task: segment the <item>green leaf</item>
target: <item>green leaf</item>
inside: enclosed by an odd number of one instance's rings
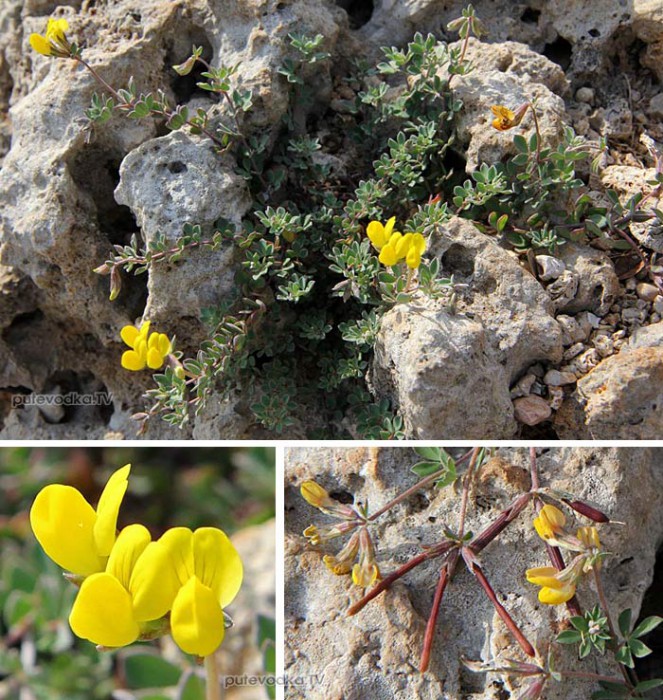
[[[628,642],[629,649],[631,650],[632,654],[638,658],[642,658],[652,653],[652,649],[638,639],[634,638],[630,638]]]
[[[663,679],[649,679],[651,680],[641,681],[635,686],[635,690],[641,692],[646,692],[652,689],[659,687],[663,684]]]
[[[177,700],[205,700],[206,696],[205,689],[203,682],[195,673],[191,673],[185,682],[177,696]]]
[[[584,617],[580,616],[575,616],[570,619],[571,623],[575,629],[581,632],[587,633],[589,629],[589,622]]]
[[[563,644],[574,644],[580,642],[582,638],[580,633],[576,630],[566,630],[558,635],[556,639],[557,642]]]
[[[631,620],[632,612],[629,607],[621,612],[618,618],[618,626],[621,633],[623,637],[627,638],[629,636],[631,625]]]
[[[515,134],[513,140],[514,145],[519,152],[524,153],[528,153],[528,148],[526,138],[519,134]]]
[[[439,462],[434,463],[432,462],[419,462],[412,467],[411,471],[417,475],[422,478],[426,477],[440,470],[441,466]]]
[[[276,636],[276,624],[274,619],[263,615],[258,615],[257,619],[258,627],[258,645],[260,648],[266,640],[274,641]]]
[[[658,616],[652,616],[646,618],[640,623],[636,627],[633,631],[632,634],[633,637],[640,637],[647,634],[655,629],[662,621],[663,623],[663,618]]]
[[[129,655],[124,662],[124,666],[127,685],[130,689],[157,688],[177,685],[181,675],[181,669],[157,656],[145,653]]]
[[[425,460],[430,462],[437,461],[441,461],[441,453],[440,448],[436,447],[415,447],[414,450],[417,454]]]
[[[634,661],[630,649],[626,644],[619,648],[619,649],[615,655],[616,660],[620,663],[630,668],[634,668]]]

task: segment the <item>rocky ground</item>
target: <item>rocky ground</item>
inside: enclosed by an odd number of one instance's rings
[[[470,673],[461,659],[478,660],[522,658],[508,632],[477,583],[462,566],[445,592],[428,672],[418,672],[424,633],[440,569],[433,560],[418,566],[353,617],[347,617],[347,608],[361,597],[361,589],[353,585],[349,576],[335,576],[323,566],[322,554],[337,554],[346,538],[314,547],[301,534],[310,525],[329,526],[335,521],[312,507],[298,493],[303,480],[314,479],[343,503],[362,502],[372,514],[417,481],[410,469],[419,459],[411,448],[333,449],[299,448],[286,450],[285,532],[286,628],[286,673],[293,678],[309,678],[317,673],[323,680],[304,692],[293,684],[286,695],[291,700],[352,700],[369,697],[381,700],[420,698],[435,700],[500,700],[518,697],[518,680],[498,674]],[[656,548],[663,534],[661,502],[663,469],[661,450],[641,448],[560,448],[539,450],[538,461],[542,486],[568,491],[599,506],[617,522],[600,526],[600,540],[611,554],[605,561],[603,579],[613,612],[629,607],[642,616],[660,613],[660,585],[654,583]],[[546,606],[538,603],[536,587],[525,582],[525,569],[545,564],[546,556],[532,526],[533,512],[528,508],[481,554],[481,561],[498,598],[537,649],[546,649],[568,617],[565,606]],[[461,495],[453,487],[423,489],[380,517],[371,529],[383,577],[428,546],[440,541],[442,528],[456,526]],[[529,488],[527,449],[500,448],[483,470],[470,499],[467,527],[476,534],[519,494]],[[543,696],[548,700],[587,700],[595,687],[578,680],[548,684]],[[613,674],[615,669],[593,661],[583,666],[571,650],[556,647],[556,668]],[[640,670],[644,677],[660,676],[661,660],[658,642],[652,638],[647,641],[658,650]],[[577,589],[581,606],[593,606],[596,595],[587,583]]]
[[[180,348],[193,353],[205,336],[199,312],[224,297],[233,284],[232,254],[225,250],[127,280],[120,299],[109,304],[107,281],[92,272],[108,255],[112,244],[125,243],[136,232],[148,243],[158,232],[174,238],[191,219],[209,227],[219,216],[238,222],[249,206],[246,189],[231,163],[214,155],[208,145],[180,132],[167,135],[154,121],[115,119],[89,144],[81,131],[82,117],[95,85],[74,63],[40,57],[29,49],[28,34],[41,30],[58,3],[41,0],[5,0],[0,8],[0,300],[0,438],[134,437],[133,413],[145,407],[140,397],[153,381],[121,369],[119,330],[142,313],[164,332],[177,335]],[[525,261],[463,220],[453,219],[433,247],[445,270],[467,286],[453,316],[439,304],[422,301],[411,311],[397,306],[385,316],[368,378],[375,397],[388,397],[403,417],[408,436],[422,438],[659,438],[663,395],[662,296],[632,255],[568,243],[555,259],[543,254]],[[472,40],[467,57],[481,68],[453,84],[464,105],[455,146],[460,168],[498,160],[512,151],[511,137],[489,128],[490,105],[537,98],[544,141],[554,144],[565,124],[592,141],[608,138],[598,173],[580,172],[594,198],[602,202],[609,187],[623,198],[650,190],[663,137],[663,11],[658,0],[607,0],[599,5],[567,0],[495,3],[484,0],[474,4],[490,34],[480,43]],[[275,138],[289,95],[277,70],[287,52],[288,32],[321,33],[334,60],[319,78],[320,134],[325,130],[325,116],[342,110],[351,89],[343,80],[343,68],[354,56],[376,60],[381,45],[403,45],[419,30],[453,42],[445,24],[459,15],[464,3],[434,1],[228,0],[83,2],[74,0],[57,11],[68,19],[90,62],[113,84],[125,84],[131,74],[144,91],[165,86],[170,97],[193,107],[203,99],[192,82],[171,70],[197,44],[229,63],[239,62],[245,82],[256,94],[252,123]],[[264,435],[240,396],[212,400],[183,432],[152,420],[146,438],[234,438]],[[58,395],[74,391],[110,395],[108,406],[65,408],[12,407],[12,397],[33,392]],[[644,222],[629,229],[647,255],[663,253],[661,228]],[[292,437],[307,434],[305,415]]]

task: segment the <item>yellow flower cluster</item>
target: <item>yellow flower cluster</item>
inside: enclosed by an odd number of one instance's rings
[[[526,576],[528,581],[542,587],[538,595],[540,602],[550,605],[560,604],[569,601],[575,594],[577,583],[581,576],[600,565],[600,552],[601,546],[597,530],[592,526],[579,528],[574,536],[565,531],[566,516],[554,506],[545,504],[533,522],[535,528],[540,537],[550,545],[560,547],[575,553],[573,561],[562,570],[549,566],[527,569]]]
[[[166,334],[154,332],[150,333],[150,322],[146,321],[138,328],[132,325],[123,326],[120,334],[122,339],[131,349],[124,352],[121,359],[122,368],[133,371],[139,371],[147,368],[156,370],[161,368],[172,350],[172,343]]]
[[[326,567],[336,575],[343,575],[351,572],[353,581],[357,586],[368,587],[381,578],[379,568],[375,559],[375,549],[367,527],[365,517],[351,506],[343,504],[330,497],[327,491],[314,481],[309,480],[302,483],[300,490],[302,496],[306,501],[326,514],[334,516],[341,521],[330,527],[321,528],[311,525],[304,530],[303,534],[314,546],[343,535],[352,533],[344,547],[335,555],[324,555],[323,560]]]
[[[128,486],[129,464],[112,474],[95,510],[74,487],[56,484],[47,486],[38,493],[30,512],[30,522],[34,534],[48,556],[60,566],[73,574],[72,579],[81,585],[69,617],[70,626],[77,636],[108,648],[125,646],[139,639],[159,636],[170,631],[175,641],[184,652],[201,656],[211,655],[222,642],[225,630],[223,609],[234,599],[242,583],[243,567],[239,555],[225,533],[215,528],[205,527],[192,531],[183,527],[171,528],[158,541],[152,541],[149,531],[142,524],[130,524],[117,533],[117,522],[120,506]]]
[[[371,221],[367,228],[367,234],[375,249],[379,251],[379,261],[386,266],[393,266],[404,260],[410,269],[417,269],[421,263],[421,255],[426,251],[426,241],[422,233],[411,233],[403,234],[394,230],[395,217],[391,217],[384,226],[380,221]]]
[[[29,38],[30,45],[34,50],[43,55],[57,57],[71,57],[72,46],[67,39],[65,32],[69,27],[68,22],[64,19],[59,19],[49,18],[45,35],[41,35],[36,33],[32,33]]]

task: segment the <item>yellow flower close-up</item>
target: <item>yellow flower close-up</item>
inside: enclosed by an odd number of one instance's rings
[[[140,371],[146,368],[156,370],[161,368],[172,350],[172,343],[166,334],[154,332],[150,333],[150,322],[146,321],[138,328],[132,325],[123,326],[120,334],[122,339],[131,349],[124,352],[121,359],[122,368],[132,371]]]
[[[159,619],[170,611],[170,626],[173,639],[184,652],[200,656],[208,656],[216,650],[223,640],[225,631],[223,609],[235,598],[243,580],[243,566],[238,553],[225,533],[216,528],[206,527],[192,531],[183,527],[177,527],[169,530],[158,540],[147,545],[132,571],[129,587],[132,596],[135,619],[139,622]]]
[[[564,603],[568,601],[574,596],[576,587],[574,582],[569,580],[565,580],[565,573],[568,571],[561,572],[550,566],[532,568],[527,570],[526,575],[527,581],[535,584],[541,587],[538,596],[540,602],[549,605],[556,605]]]
[[[517,126],[521,123],[526,112],[529,107],[529,103],[525,103],[514,112],[510,109],[502,105],[495,105],[491,106],[491,110],[495,118],[491,123],[494,128],[500,131],[506,131]]]
[[[96,510],[89,504],[78,490],[71,486],[56,484],[46,486],[37,495],[30,511],[30,523],[36,538],[48,556],[65,570],[84,577],[104,570],[116,540],[117,521],[120,505],[127,489],[130,465],[126,465],[113,473],[102,492]]]
[[[131,590],[131,577],[137,562],[151,540],[150,532],[142,525],[134,524],[124,528],[119,535],[108,560],[105,571],[91,575],[84,580],[72,608],[69,619],[70,625],[76,635],[95,644],[110,648],[124,646],[130,644],[138,639],[141,630],[134,614]]]
[[[34,33],[30,35],[29,40],[31,47],[39,53],[46,56],[63,57],[69,57],[71,54],[71,46],[66,37],[65,33],[69,26],[68,22],[64,19],[59,19],[49,18],[45,35]]]
[[[533,523],[537,533],[544,540],[550,540],[555,538],[555,536],[563,532],[563,529],[566,522],[566,517],[562,511],[552,505],[546,504],[541,509],[538,516],[534,519]]]

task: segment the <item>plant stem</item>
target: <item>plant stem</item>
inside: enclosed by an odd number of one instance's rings
[[[561,671],[555,671],[563,677],[568,678],[574,678],[608,682],[613,683],[624,683],[621,679],[604,675],[587,672]]]
[[[378,583],[362,598],[350,607],[347,614],[350,616],[354,615],[364,608],[368,603],[392,585],[397,580],[420,564],[430,559],[443,555],[449,551],[456,543],[451,541],[447,541],[438,545],[434,546],[414,557],[404,564],[391,574],[385,577]]]
[[[448,583],[451,579],[455,570],[458,559],[458,549],[451,552],[441,569],[438,584],[436,588],[433,604],[426,628],[419,670],[423,673],[428,669],[432,647],[434,633],[439,613],[444,592]]]
[[[476,447],[472,450],[469,464],[463,480],[463,488],[461,505],[461,509],[459,517],[458,538],[463,539],[465,523],[470,486],[474,470],[481,448]]]
[[[479,566],[472,566],[472,572],[478,580],[499,615],[525,654],[531,657],[535,657],[536,653],[535,649],[520,630],[506,610],[499,601],[492,587]]]
[[[220,683],[218,665],[215,653],[209,654],[211,655],[206,656],[204,661],[206,676],[206,700],[221,700],[221,687]]]

